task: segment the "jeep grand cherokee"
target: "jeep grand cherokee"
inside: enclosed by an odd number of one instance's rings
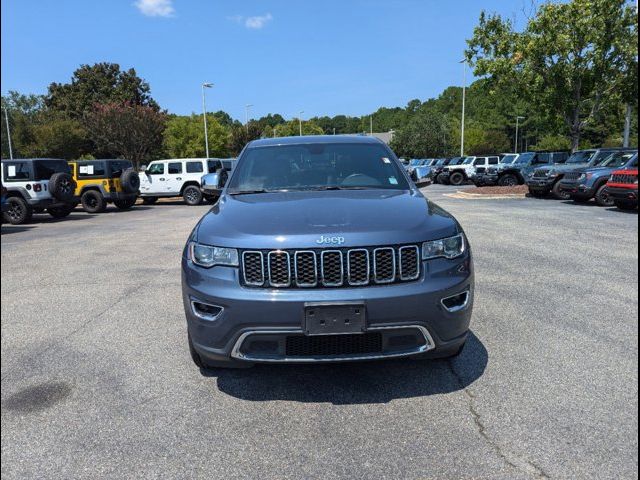
[[[193,229],[182,254],[182,288],[191,356],[199,368],[218,366],[238,367],[259,362],[313,362],[362,360],[409,356],[440,358],[454,356],[462,350],[468,334],[474,295],[474,272],[470,247],[461,226],[451,215],[426,199],[410,180],[393,152],[383,143],[371,137],[314,136],[256,140],[244,149],[218,201]]]

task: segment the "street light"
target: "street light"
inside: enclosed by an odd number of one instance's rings
[[[215,84],[206,82],[202,84],[202,96],[203,116],[204,128],[205,142],[206,158],[209,159],[209,152],[208,133],[206,113],[205,90],[205,88],[212,88]]]
[[[373,119],[372,115],[369,116],[370,122],[370,136],[373,136]]]
[[[466,82],[467,68],[467,60],[466,58],[459,62],[463,64],[463,85],[462,108],[461,133],[461,147],[460,156],[464,158],[465,131],[465,125],[466,103],[466,88],[467,80]]]
[[[245,123],[247,131],[248,131],[249,117],[249,109],[255,105],[251,104],[247,104],[246,106],[245,104],[246,114],[246,123]]]
[[[523,120],[527,117],[520,116],[516,116],[516,123],[515,142],[515,153],[518,153],[518,143],[519,125],[519,121],[522,120]]]
[[[300,111],[299,114],[299,135],[302,136],[303,136],[302,129],[302,115],[304,112],[305,111]]]
[[[6,124],[7,136],[9,152],[10,160],[13,160],[13,156],[11,139],[9,123],[8,116],[8,111],[5,105],[4,109],[5,113],[5,120]]]

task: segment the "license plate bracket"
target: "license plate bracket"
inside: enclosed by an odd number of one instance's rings
[[[345,303],[338,304],[322,303],[316,304],[305,304],[305,311],[303,328],[305,334],[310,336],[317,335],[328,335],[362,333],[365,332],[367,325],[365,304],[361,303]]]

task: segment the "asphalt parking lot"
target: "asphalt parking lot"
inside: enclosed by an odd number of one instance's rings
[[[454,187],[431,186],[425,193],[460,219],[476,251],[477,291],[472,337],[467,349],[456,360],[425,363],[406,360],[329,366],[259,366],[250,370],[215,371],[203,377],[188,357],[180,291],[179,256],[189,231],[208,207],[188,207],[176,202],[93,215],[78,211],[60,222],[39,215],[34,223],[22,226],[2,226],[1,317],[2,478],[410,478],[637,478],[638,465],[638,214],[547,200],[466,200],[447,197]]]

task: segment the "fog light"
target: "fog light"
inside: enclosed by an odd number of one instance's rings
[[[442,299],[441,303],[448,312],[453,313],[460,311],[467,307],[469,302],[470,294],[469,290],[461,293]]]
[[[191,300],[191,305],[193,313],[199,318],[204,320],[211,321],[216,320],[222,312],[224,308],[214,305],[206,304],[195,300]]]

